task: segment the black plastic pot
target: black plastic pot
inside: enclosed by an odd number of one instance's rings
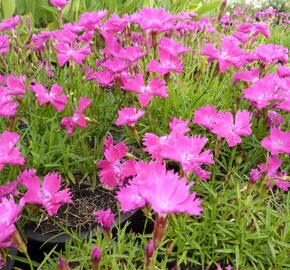
[[[29,254],[32,260],[41,263],[44,258],[45,258],[45,254],[49,253],[54,247],[58,251],[63,249],[66,241],[72,240],[71,236],[64,232],[59,234],[55,233],[49,233],[43,234],[39,232],[31,230],[30,228],[26,228],[27,239],[28,241],[27,246]],[[123,224],[127,221],[131,221],[131,223],[134,223],[134,215],[137,214],[137,211],[132,211],[121,215],[120,223]],[[99,225],[94,224],[90,230],[81,231],[78,238],[83,239],[87,237],[91,234],[94,235],[93,230]],[[112,229],[113,235],[116,235],[117,231],[115,225]],[[118,224],[119,221],[118,218],[115,220],[115,224]],[[99,232],[104,230],[99,226]],[[128,228],[130,231],[130,226]]]

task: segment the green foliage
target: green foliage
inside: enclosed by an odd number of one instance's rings
[[[0,0],[0,20],[4,18],[8,18],[14,14],[15,10],[15,0]]]
[[[162,7],[172,12],[178,12],[185,10],[196,12],[201,16],[204,15],[209,15],[216,11],[222,2],[221,0],[208,1],[195,0],[191,1],[169,0],[101,0],[97,1],[93,0],[71,0],[69,4],[64,8],[63,12],[65,21],[76,21],[82,12],[106,9],[108,10],[110,14],[117,13],[120,15],[127,13],[131,13],[142,7]],[[3,17],[9,17],[14,14],[23,15],[29,15],[34,23],[36,27],[44,27],[55,20],[57,15],[55,8],[50,5],[49,0],[1,0],[2,5],[0,18]]]

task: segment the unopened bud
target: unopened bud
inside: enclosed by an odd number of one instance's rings
[[[70,270],[69,264],[68,263],[64,258],[60,257],[58,258],[57,269],[60,270]]]

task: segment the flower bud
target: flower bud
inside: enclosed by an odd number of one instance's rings
[[[69,264],[68,263],[64,258],[60,257],[58,258],[57,269],[60,270],[70,270]]]
[[[98,247],[94,245],[92,249],[92,270],[99,270],[100,268],[101,253],[101,249]]]

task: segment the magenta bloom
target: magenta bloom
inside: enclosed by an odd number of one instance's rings
[[[144,150],[150,154],[152,158],[160,161],[160,160],[164,159],[164,151],[169,147],[173,145],[175,140],[176,136],[183,135],[187,132],[189,131],[188,125],[188,121],[183,121],[179,119],[173,118],[175,119],[172,119],[169,125],[171,130],[170,134],[166,135],[160,137],[152,133],[146,133],[144,136],[143,143],[145,146]]]
[[[146,51],[143,52],[141,47],[139,46],[131,46],[133,47],[128,47],[122,48],[120,52],[116,57],[134,64],[137,63],[138,60],[142,58],[146,55]]]
[[[14,31],[15,27],[19,24],[20,24],[22,20],[20,16],[14,16],[16,17],[11,17],[8,19],[3,19],[0,25],[0,31],[7,30],[12,31],[10,32]]]
[[[280,45],[268,44],[262,44],[257,47],[253,52],[256,59],[260,61],[264,64],[274,64],[278,62],[282,62],[283,64],[287,64],[288,62],[288,50],[287,48]]]
[[[218,60],[220,72],[224,72],[231,66],[235,66],[236,68],[240,68],[244,65],[245,61],[245,53],[238,45],[237,39],[231,36],[227,36],[223,38],[221,48],[222,49],[218,50],[211,44],[205,46],[202,52],[202,55],[205,55],[209,57],[208,59],[210,63],[214,60]]]
[[[133,14],[131,18],[133,22],[139,24],[142,30],[148,30],[158,32],[162,32],[170,30],[174,23],[174,17],[172,14],[168,13],[162,8],[158,9],[152,8],[144,8],[140,10],[139,9],[138,13]]]
[[[140,104],[144,107],[148,105],[148,104],[151,100],[153,96],[156,96],[164,98],[168,97],[166,83],[164,80],[156,79],[158,78],[153,78],[149,81],[148,85],[145,85],[143,76],[142,74],[138,74],[137,76],[131,79],[125,79],[123,83],[123,86],[126,91],[135,92],[139,94],[138,97]]]
[[[194,116],[193,123],[196,124],[201,125],[210,130],[212,130],[215,124],[215,123],[218,113],[216,110],[215,106],[211,105],[207,105],[205,106],[200,108],[195,111]]]
[[[94,213],[96,217],[99,224],[105,229],[110,229],[115,219],[115,217],[110,208],[105,210],[101,210],[97,211]]]
[[[268,113],[268,118],[267,125],[270,127],[279,127],[284,121],[284,117],[278,113],[272,110],[269,110]]]
[[[190,185],[186,185],[186,178],[179,179],[178,174],[174,174],[171,170],[167,172],[164,164],[160,163],[148,163],[140,162],[137,167],[137,176],[132,181],[138,188],[139,197],[143,198],[143,200],[153,208],[153,210],[159,214],[180,213],[185,213],[193,215],[200,215],[202,211],[200,207],[201,201],[196,198],[196,193],[190,193],[190,189],[193,183]],[[124,192],[128,194],[126,187],[119,191],[117,197],[120,203],[122,211],[125,211],[132,208],[132,204],[137,206],[135,196],[128,197],[121,194]],[[130,200],[134,201],[131,204]]]
[[[101,183],[108,189],[112,189],[117,186],[122,186],[126,178],[131,176],[135,174],[134,160],[121,161],[125,156],[128,152],[128,148],[126,146],[123,142],[113,145],[113,139],[110,134],[109,137],[105,140],[104,145],[105,147],[104,152],[105,160],[98,161],[97,165],[100,169],[99,175]]]
[[[13,99],[9,94],[8,96],[8,91],[3,87],[0,86],[0,117],[9,117],[13,116],[17,113],[17,109],[19,104],[16,101],[15,103]]]
[[[182,119],[173,117],[175,118],[172,118],[169,124],[169,129],[170,127],[171,132],[175,132],[183,135],[187,133],[191,129],[187,126],[189,125],[189,120],[183,121]]]
[[[74,43],[76,40],[78,36],[78,35],[70,30],[66,29],[61,29],[63,30],[55,30],[52,32],[52,36],[53,36],[52,40],[54,40],[58,42],[56,45],[58,46],[63,44],[67,47],[68,47],[70,43],[72,46],[73,42],[75,47],[76,47],[76,43]],[[63,51],[69,51],[69,49],[63,48],[65,46],[60,46],[60,48],[59,49]]]
[[[23,178],[23,183],[27,190],[23,197],[25,202],[31,204],[36,204],[40,205],[45,208],[49,215],[52,216],[56,215],[57,211],[58,211],[62,204],[68,204],[72,203],[72,200],[70,191],[68,188],[60,190],[61,186],[61,175],[54,173],[47,174],[44,178],[42,186],[41,186],[39,177],[35,175],[37,170],[29,170]]]
[[[103,67],[107,70],[115,74],[118,74],[128,69],[129,66],[127,62],[123,60],[119,59],[109,59],[102,63],[102,67]]]
[[[18,141],[19,141],[20,137],[17,133],[13,132],[4,131],[0,136],[0,171],[4,166],[5,164],[18,165],[23,165],[25,161],[23,157],[21,155],[20,148],[19,148],[15,146]]]
[[[262,22],[257,22],[259,23],[254,23],[252,24],[246,23],[238,25],[236,27],[237,30],[242,33],[247,34],[254,37],[260,34],[264,35],[266,38],[270,38],[270,32],[269,28],[266,24]]]
[[[16,228],[14,224],[19,218],[19,215],[22,210],[24,205],[24,201],[21,199],[18,205],[15,202],[12,196],[10,196],[9,199],[5,197],[0,201],[0,248],[4,248],[13,247],[14,245],[11,241],[12,236],[16,232]]]
[[[12,195],[13,196],[18,195],[18,189],[17,191],[18,186],[22,183],[22,179],[21,175],[22,175],[21,173],[15,181],[10,181],[6,184],[0,185],[0,202],[2,198],[5,197]]]
[[[145,149],[144,150],[149,153],[150,153],[151,157],[157,160],[161,160],[164,159],[164,151],[169,147],[174,145],[175,140],[177,136],[182,135],[183,135],[189,131],[188,125],[189,121],[184,121],[179,119],[173,118],[175,119],[172,119],[169,125],[171,131],[170,134],[159,137],[156,135],[152,133],[147,133],[144,135],[143,144],[145,145]]]
[[[82,128],[86,128],[87,124],[84,113],[85,110],[91,105],[92,101],[92,100],[86,97],[81,97],[79,100],[78,105],[78,109],[74,108],[73,109],[73,115],[69,117],[65,117],[62,119],[60,124],[66,128],[68,136],[72,135],[72,134],[77,126]]]
[[[137,120],[141,118],[144,114],[145,112],[142,110],[137,110],[137,108],[135,107],[129,107],[127,108],[123,108],[119,110],[118,114],[118,118],[116,121],[116,125],[118,126],[127,125],[131,127],[134,127]]]
[[[282,162],[279,158],[274,156],[270,156],[267,163],[258,164],[258,168],[256,169],[252,169],[250,173],[250,178],[252,182],[256,182],[261,179],[265,179],[267,183],[267,186],[270,187],[273,185],[275,185],[281,189],[287,192],[290,187],[290,182],[285,181],[285,180],[288,176],[284,173],[279,171],[280,166],[281,168]]]
[[[174,138],[172,139],[171,144],[167,145],[164,149],[162,153],[163,158],[176,161],[180,163],[185,174],[186,173],[193,172],[204,181],[210,177],[210,173],[202,168],[202,165],[207,164],[213,164],[214,162],[212,158],[212,154],[211,150],[208,150],[201,152],[203,147],[204,147],[208,140],[207,138],[199,136],[195,136],[189,137],[185,135],[180,134],[176,134]]]
[[[43,105],[49,103],[59,112],[63,111],[65,107],[67,104],[68,100],[67,96],[63,94],[63,90],[62,87],[57,84],[54,84],[49,92],[43,85],[38,83],[35,83],[30,85],[31,90],[35,93],[38,101],[40,105]]]
[[[280,78],[283,78],[290,77],[290,68],[286,66],[279,65],[278,68],[277,73]]]
[[[65,6],[69,3],[69,0],[50,0],[51,5],[52,5],[58,8],[59,10]]]
[[[99,10],[101,11],[93,12],[86,12],[81,15],[80,18],[78,25],[85,28],[89,31],[94,31],[101,28],[102,22],[100,21],[108,15],[108,11],[106,10]]]
[[[135,181],[130,181],[127,185],[121,188],[117,193],[117,198],[120,203],[122,212],[128,212],[142,207],[145,206],[146,202],[145,200],[140,193],[140,189],[138,185],[133,182]]]
[[[122,32],[124,31],[129,22],[129,17],[128,15],[124,15],[122,18],[120,17],[116,14],[112,14],[112,16],[107,20],[105,22],[103,26],[103,30],[109,32],[115,33]]]
[[[253,83],[259,80],[259,68],[254,68],[249,70],[238,72],[233,72],[233,84],[236,84],[238,80],[244,81],[247,82],[251,82]]]
[[[262,140],[261,145],[265,148],[273,155],[277,155],[282,153],[289,154],[290,154],[290,132],[288,131],[282,132],[279,128],[273,127],[270,131],[270,135],[266,137]]]
[[[163,76],[171,72],[174,72],[181,73],[183,69],[181,59],[172,55],[166,51],[164,50],[159,50],[159,62],[154,59],[151,60],[148,65],[147,70],[149,72],[156,72],[162,76]]]
[[[181,44],[175,40],[170,38],[162,37],[164,38],[159,39],[158,43],[159,49],[165,51],[170,54],[174,56],[176,56],[180,54],[183,54],[189,51],[189,48],[184,45]]]
[[[109,71],[96,71],[94,74],[94,78],[101,86],[106,87],[112,87],[115,79],[115,74]]]
[[[38,34],[33,34],[31,38],[31,40],[33,44],[33,49],[36,51],[43,51],[45,49],[45,45],[48,40],[52,38],[52,36],[51,32],[45,31],[43,31]]]
[[[16,96],[21,96],[25,94],[26,93],[25,84],[26,79],[24,76],[16,77],[9,75],[6,80],[7,87],[8,93],[9,95]]]
[[[271,102],[276,101],[283,99],[282,95],[278,95],[277,88],[277,83],[276,76],[271,74],[270,74],[265,76],[265,77],[254,82],[252,86],[244,90],[244,95],[245,99],[252,101],[252,105],[258,109],[262,109],[268,106]]]
[[[252,117],[250,112],[246,110],[240,110],[236,113],[235,120],[234,119],[232,113],[228,112],[219,112],[215,120],[215,123],[213,128],[211,131],[221,137],[226,139],[227,142],[230,147],[232,147],[238,144],[242,141],[240,136],[248,136],[252,133],[251,126],[251,117]]]
[[[4,55],[8,53],[9,51],[9,43],[10,43],[9,39],[9,35],[5,34],[6,35],[0,35],[0,54],[3,54]]]
[[[65,62],[71,61],[74,63],[79,64],[83,63],[86,59],[88,55],[92,53],[89,46],[87,44],[80,48],[78,48],[78,44],[76,43],[70,45],[70,44],[62,42],[63,43],[58,43],[55,45],[55,49],[57,52],[57,56],[60,67],[64,66]]]

